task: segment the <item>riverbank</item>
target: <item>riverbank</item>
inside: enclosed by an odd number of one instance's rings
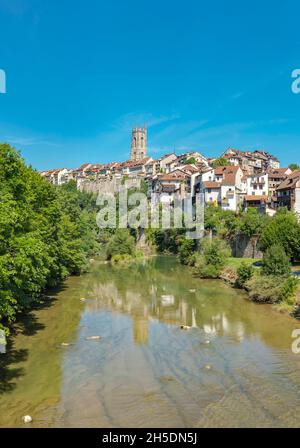
[[[247,292],[249,300],[251,300],[249,288],[247,285],[242,285],[238,280],[239,278],[238,271],[241,266],[244,265],[254,268],[258,276],[262,265],[262,260],[258,259],[242,258],[235,258],[231,257],[226,261],[226,265],[220,273],[219,278],[229,284],[234,288],[242,289]],[[293,290],[288,298],[287,296],[287,301],[283,301],[282,303],[269,304],[272,308],[278,312],[283,314],[287,314],[296,319],[300,319],[300,284],[298,284],[294,291]],[[299,270],[299,265],[291,266],[291,271],[298,274]]]

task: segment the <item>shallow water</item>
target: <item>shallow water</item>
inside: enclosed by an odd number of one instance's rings
[[[187,268],[180,266],[172,257],[157,257],[144,264],[128,268],[120,268],[94,263],[90,273],[69,279],[55,297],[20,323],[21,332],[13,339],[7,355],[0,355],[0,427],[23,427],[21,417],[28,414],[33,417],[32,427],[266,427],[299,426],[300,404],[300,355],[294,355],[291,350],[293,329],[300,327],[300,323],[273,311],[270,306],[250,303],[244,294],[218,281],[205,281],[193,278]],[[180,329],[181,324],[191,326],[191,330],[185,331]],[[101,340],[87,340],[92,336],[101,336]]]

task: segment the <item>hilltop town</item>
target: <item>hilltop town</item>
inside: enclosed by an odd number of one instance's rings
[[[144,126],[132,129],[132,136],[130,160],[122,162],[113,162],[106,164],[98,164],[86,163],[76,169],[56,169],[40,172],[48,181],[56,185],[61,185],[72,180],[76,180],[78,189],[94,193],[103,192],[117,193],[125,184],[127,188],[140,188],[143,181],[148,186],[148,193],[159,193],[161,201],[172,202],[175,197],[183,199],[188,195],[196,196],[197,192],[203,194],[206,205],[212,204],[221,206],[225,210],[235,211],[252,207],[271,216],[276,213],[276,209],[283,206],[300,214],[300,170],[292,171],[289,167],[280,167],[280,161],[274,156],[265,151],[257,150],[251,152],[230,148],[225,151],[216,159],[208,158],[196,151],[178,155],[173,152],[156,159],[147,156],[147,130]]]

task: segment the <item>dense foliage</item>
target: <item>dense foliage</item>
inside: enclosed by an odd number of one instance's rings
[[[106,248],[106,257],[108,261],[113,259],[118,260],[120,256],[134,256],[135,252],[135,240],[130,234],[129,229],[118,229],[111,237],[108,242]]]
[[[294,277],[284,277],[261,275],[257,275],[252,277],[245,285],[248,291],[250,297],[253,301],[258,302],[277,304],[278,303],[292,305],[294,304],[296,291],[299,285],[299,281]]]
[[[285,209],[280,209],[277,213],[267,224],[263,229],[260,241],[261,248],[264,252],[275,243],[280,245],[284,248],[285,252],[292,261],[300,258],[300,224],[296,215],[292,212],[290,212]]]
[[[6,327],[16,319],[16,314],[31,307],[33,303],[47,287],[56,285],[67,276],[71,274],[78,274],[87,266],[87,257],[97,250],[96,240],[97,236],[95,214],[95,201],[94,196],[77,191],[75,181],[62,187],[55,187],[49,183],[31,168],[27,167],[17,151],[5,143],[0,148],[0,192],[1,196],[0,205],[0,327]]]
[[[243,261],[237,270],[237,275],[236,286],[242,288],[245,286],[246,282],[250,280],[253,277],[254,273],[254,269],[252,265],[244,261]]]
[[[212,166],[213,168],[222,167],[230,166],[231,164],[229,160],[225,157],[219,157],[213,161]]]
[[[262,272],[266,275],[271,275],[284,276],[290,274],[290,261],[288,256],[287,256],[283,247],[277,244],[274,244],[267,249],[264,255]]]
[[[198,276],[202,278],[218,278],[220,275],[222,270],[225,266],[226,262],[230,255],[230,250],[225,241],[221,239],[217,238],[210,239],[206,238],[201,241],[201,250],[199,254],[195,257],[194,269],[194,273]]]
[[[292,171],[296,171],[300,169],[300,167],[297,163],[293,163],[289,165],[289,167]]]

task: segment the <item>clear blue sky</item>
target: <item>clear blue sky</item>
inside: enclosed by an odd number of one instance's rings
[[[7,95],[0,95],[0,141],[8,141],[21,150],[27,162],[39,169],[79,166],[83,162],[103,162],[128,159],[130,146],[130,130],[132,126],[145,123],[149,126],[149,153],[154,156],[173,151],[198,150],[208,156],[215,156],[230,146],[242,149],[264,149],[277,155],[285,165],[293,161],[300,162],[300,96],[291,92],[291,71],[300,67],[299,1],[251,1],[147,0],[0,0],[0,68],[5,70],[7,77]]]

